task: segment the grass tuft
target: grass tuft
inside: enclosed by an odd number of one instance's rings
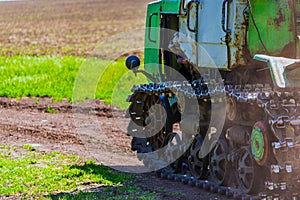
[[[36,150],[32,145],[28,144],[22,144],[22,148],[23,148],[29,151],[35,151]]]
[[[54,109],[53,109],[49,106],[47,106],[46,111],[47,113],[51,113],[54,114],[58,113],[58,110]]]

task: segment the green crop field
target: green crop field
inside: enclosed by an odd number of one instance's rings
[[[147,80],[142,76],[135,77],[132,72],[128,71],[124,64],[124,58],[113,62],[96,58],[92,58],[88,59],[71,56],[58,57],[54,56],[35,57],[33,56],[14,56],[12,57],[0,57],[0,74],[1,78],[0,87],[0,96],[13,97],[53,97],[54,101],[58,101],[67,98],[69,102],[80,101],[87,99],[104,99],[106,103],[118,105],[124,109],[127,105],[125,101],[130,92],[132,85],[141,83]]]
[[[72,95],[72,88],[76,74],[84,59],[70,56],[66,57],[50,57],[52,56],[44,57],[20,56],[16,56],[12,57],[0,57],[0,74],[1,78],[0,87],[0,95],[10,97],[23,97],[27,96],[34,97],[53,97],[57,100],[61,100],[65,97],[69,99]]]
[[[7,2],[1,2],[0,11],[1,16],[0,23],[0,57],[0,83],[0,96],[11,97],[53,97],[55,101],[67,98],[69,102],[73,102],[75,94],[75,101],[87,98],[105,99],[105,103],[116,104],[123,108],[127,107],[125,101],[133,82],[137,82],[132,75],[125,75],[128,71],[124,65],[124,59],[114,60],[123,54],[131,51],[130,46],[134,46],[140,54],[143,46],[143,31],[133,31],[144,27],[144,23],[146,5],[149,0],[115,1],[98,1],[88,0],[83,2],[79,0],[53,1],[47,0],[45,1]],[[94,54],[99,58],[96,62],[86,58]],[[119,84],[121,80],[131,80],[131,82]],[[118,95],[114,92],[119,86],[121,90]],[[91,82],[90,77],[93,81],[92,85],[85,84]],[[84,83],[80,85],[73,86],[75,83]],[[78,82],[76,77],[81,77]],[[84,71],[80,70],[83,65]]]

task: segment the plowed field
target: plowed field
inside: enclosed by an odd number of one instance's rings
[[[144,27],[144,22],[146,6],[149,0],[83,0],[37,0],[33,1],[0,2],[0,55],[6,56],[19,55],[70,55],[85,56],[90,54],[97,46],[102,41],[114,34]]]

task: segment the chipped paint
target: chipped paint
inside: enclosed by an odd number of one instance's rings
[[[248,45],[252,55],[259,54],[267,54],[271,56],[276,56],[292,58],[296,58],[297,50],[296,42],[297,38],[297,33],[296,18],[299,17],[299,11],[298,0],[282,0],[278,1],[270,0],[251,0],[251,3],[253,18],[255,22],[250,18],[249,21],[249,29],[248,35],[249,41]],[[258,35],[262,36],[260,41],[260,39]],[[263,47],[264,45],[266,49]]]

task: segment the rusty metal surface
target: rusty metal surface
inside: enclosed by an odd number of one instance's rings
[[[271,56],[278,56],[282,57],[295,58],[299,57],[299,38],[297,37],[299,34],[299,23],[298,23],[300,15],[299,14],[300,9],[298,0],[284,0],[280,1],[264,0],[265,1],[257,0],[251,0],[251,11],[253,18],[250,18],[249,23],[249,31],[248,35],[249,39],[249,48],[252,55],[259,54],[267,54]]]

